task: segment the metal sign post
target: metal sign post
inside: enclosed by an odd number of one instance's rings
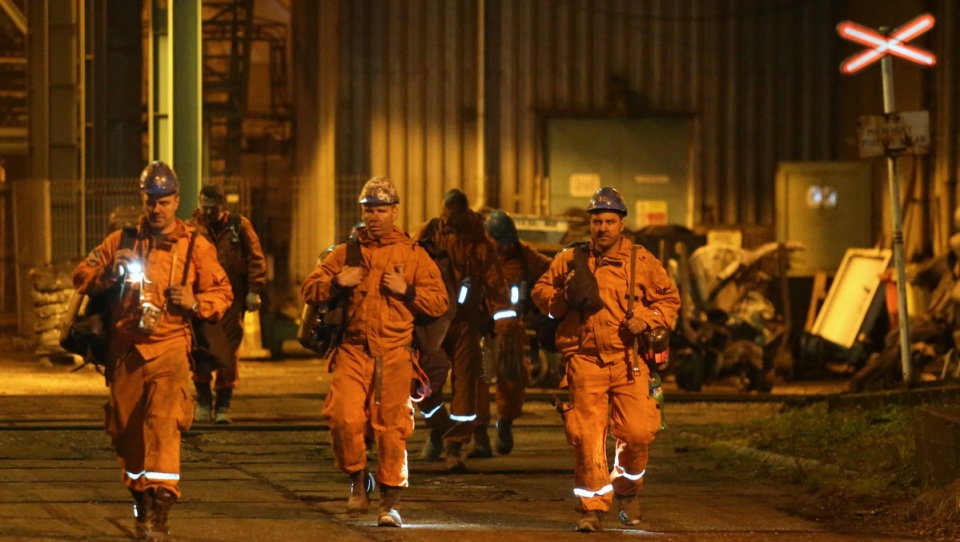
[[[895,112],[895,100],[891,53],[921,65],[930,66],[936,64],[936,58],[932,53],[916,47],[903,45],[908,41],[924,33],[933,27],[935,19],[929,12],[914,19],[889,33],[884,28],[878,32],[849,21],[838,23],[837,30],[841,37],[871,47],[847,59],[840,65],[841,74],[852,75],[877,60],[881,61],[884,113],[890,114]],[[912,380],[906,290],[905,255],[904,247],[900,184],[895,154],[888,153],[887,158],[893,234],[893,248],[897,277],[900,348],[903,380],[905,386],[910,387]]]

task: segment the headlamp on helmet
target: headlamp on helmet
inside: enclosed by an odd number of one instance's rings
[[[396,187],[390,179],[386,177],[373,177],[365,183],[362,189],[358,200],[361,205],[375,206],[388,205],[394,205],[399,203],[399,199]]]

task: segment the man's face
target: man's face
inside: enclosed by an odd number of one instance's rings
[[[363,221],[370,236],[375,239],[379,239],[391,231],[398,215],[398,210],[396,205],[380,205],[376,206],[362,205],[362,213]]]
[[[172,232],[176,225],[176,212],[179,206],[180,199],[178,194],[173,194],[161,196],[143,194],[141,197],[144,211],[146,215],[148,223],[154,233],[168,233]]]
[[[203,216],[205,220],[208,224],[214,224],[218,222],[224,211],[223,204],[216,199],[200,196],[200,205]]]
[[[624,227],[623,217],[619,214],[614,212],[599,212],[590,214],[590,227],[591,237],[596,248],[601,252],[605,252],[615,245],[620,237]]]
[[[441,213],[441,218],[444,222],[447,225],[455,230],[460,229],[465,226],[467,222],[468,214],[465,210],[455,209],[444,207]]]
[[[507,242],[503,242],[500,240],[496,240],[496,248],[498,255],[502,258],[507,258],[515,256],[519,253],[519,245],[516,243],[511,241]]]

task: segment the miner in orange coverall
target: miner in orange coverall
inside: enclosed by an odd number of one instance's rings
[[[477,416],[477,389],[482,369],[481,337],[485,324],[492,315],[498,337],[515,336],[521,332],[516,312],[512,306],[501,263],[492,240],[485,232],[483,216],[470,209],[466,195],[458,189],[452,189],[445,195],[441,216],[424,225],[417,237],[446,252],[453,263],[457,285],[456,314],[443,340],[442,347],[451,363],[451,384],[452,396],[449,413],[443,406],[442,397],[436,408],[428,410],[421,403],[421,410],[432,432],[420,456],[428,460],[439,460],[442,448],[447,470],[454,472],[464,472],[466,467],[462,453],[462,446],[470,441]],[[519,343],[515,341],[504,341],[507,348],[514,347]]]
[[[194,381],[197,392],[197,403],[194,414],[194,421],[209,422],[212,416],[217,424],[228,424],[232,422],[230,408],[233,392],[239,381],[239,351],[244,335],[243,320],[246,311],[258,311],[261,304],[261,294],[266,287],[267,265],[260,241],[249,219],[237,213],[232,213],[225,209],[226,197],[222,186],[209,184],[202,187],[200,194],[200,208],[195,210],[190,223],[217,248],[218,260],[228,275],[233,291],[233,303],[220,321],[233,352],[231,363],[228,367],[194,367]],[[212,371],[216,372],[215,388],[216,394],[215,404],[211,384],[214,380]]]
[[[302,285],[301,292],[306,303],[318,305],[339,296],[347,303],[342,341],[331,354],[333,378],[322,413],[329,424],[332,447],[336,466],[351,477],[352,485],[347,505],[348,514],[364,514],[370,508],[365,433],[371,426],[378,448],[378,467],[376,478],[382,488],[378,526],[402,526],[398,510],[400,489],[408,486],[406,443],[414,428],[413,407],[410,393],[416,360],[412,346],[415,315],[439,316],[445,312],[449,301],[437,266],[426,252],[393,223],[397,220],[399,197],[395,186],[387,177],[374,177],[365,184],[359,197],[364,225],[355,231],[360,248],[360,266],[347,266],[348,246],[341,242],[323,259]]]
[[[135,232],[112,232],[73,272],[73,284],[79,293],[90,295],[112,289],[110,307],[107,379],[110,393],[105,409],[105,427],[121,464],[124,483],[134,497],[137,536],[155,539],[168,535],[167,519],[170,507],[182,495],[179,487],[181,432],[190,428],[194,411],[190,390],[190,351],[192,338],[189,322],[195,316],[206,319],[220,318],[233,301],[228,277],[218,262],[215,248],[198,234],[192,244],[194,230],[174,215],[180,202],[177,174],[163,162],[153,162],[144,169],[138,183],[145,214]]]
[[[535,303],[548,316],[560,320],[556,337],[557,345],[566,362],[566,374],[562,385],[568,387],[570,404],[562,408],[567,439],[575,451],[575,492],[582,514],[576,526],[576,531],[593,532],[602,530],[602,517],[616,498],[620,521],[627,525],[639,525],[641,513],[638,497],[647,465],[649,446],[655,439],[662,418],[656,401],[650,394],[650,371],[645,363],[637,362],[634,346],[637,336],[652,328],[672,326],[680,306],[678,291],[659,261],[649,252],[622,235],[627,207],[620,193],[612,187],[603,187],[594,194],[588,206],[591,240],[587,244],[566,249],[556,256],[549,269],[537,282],[532,293]],[[617,440],[613,470],[608,470],[605,447],[608,419],[611,434]],[[631,268],[635,279],[633,291],[629,291]],[[579,259],[574,255],[577,250],[587,251]]]
[[[529,297],[530,288],[549,267],[551,260],[524,241],[520,240],[516,226],[511,217],[504,210],[494,210],[485,222],[486,231],[495,242],[509,289],[511,304],[523,320],[531,312],[537,312]],[[511,338],[497,338],[499,343],[511,339],[520,343],[508,351],[500,347],[501,352],[510,351],[515,359],[508,359],[503,355],[497,355],[496,402],[498,415],[496,451],[504,456],[512,451],[514,442],[512,430],[513,421],[521,416],[526,387],[529,383],[531,366],[527,355],[531,348],[524,332]],[[478,384],[477,409],[478,415],[474,432],[474,449],[468,454],[467,458],[488,458],[493,456],[487,429],[490,423],[490,387],[485,379],[479,379]]]

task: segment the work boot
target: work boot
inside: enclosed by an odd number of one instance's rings
[[[496,448],[498,453],[505,456],[511,452],[514,445],[512,430],[512,425],[513,421],[500,419],[497,424],[497,439]]]
[[[197,392],[195,409],[194,414],[194,421],[204,423],[210,421],[212,417],[213,403],[213,397],[210,383],[203,383],[195,382]]]
[[[636,495],[631,495],[625,496],[619,495],[615,495],[619,510],[618,515],[619,520],[625,525],[630,526],[635,526],[640,524],[642,519],[642,511],[640,505],[640,498]]]
[[[130,490],[134,500],[135,536],[139,539],[147,539],[150,535],[150,530],[149,515],[153,505],[151,496],[148,492]]]
[[[461,457],[462,444],[458,442],[445,442],[444,452],[447,470],[452,473],[461,473],[467,471],[466,466],[464,461]]]
[[[175,494],[166,488],[159,488],[154,492],[152,512],[150,516],[150,532],[148,540],[153,541],[159,541],[166,540],[170,533],[167,523],[170,509],[177,498]]]
[[[381,487],[381,500],[379,509],[378,526],[383,527],[402,527],[402,520],[398,510],[399,500],[401,488],[383,485]]]
[[[351,474],[351,489],[347,505],[347,513],[353,515],[360,515],[365,513],[370,509],[369,492],[373,489],[368,485],[372,478],[366,469]]]
[[[598,510],[583,511],[580,519],[578,521],[576,527],[576,532],[598,532],[602,531],[602,522],[603,512]]]
[[[429,437],[425,443],[423,448],[420,453],[420,459],[428,461],[440,461],[444,444],[442,438],[444,430],[440,429],[431,429]]]
[[[230,407],[233,389],[231,388],[216,389],[215,424],[229,424],[233,422],[230,414]]]
[[[467,458],[473,459],[480,458],[492,458],[493,456],[490,439],[487,433],[487,426],[477,426],[474,431],[474,448],[468,453]]]

